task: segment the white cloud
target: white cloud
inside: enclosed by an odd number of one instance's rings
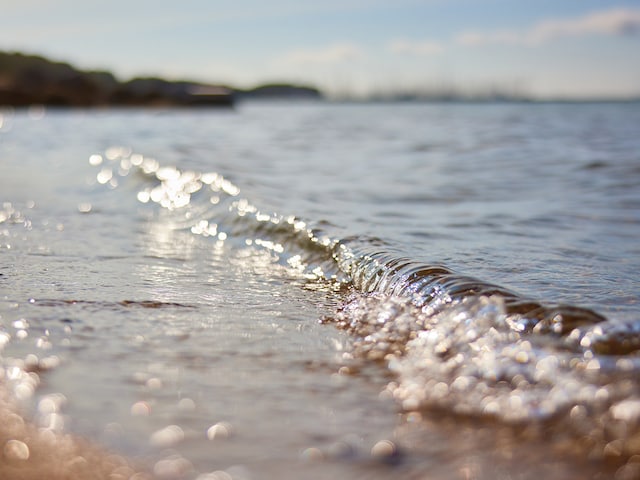
[[[466,32],[461,34],[456,37],[456,42],[463,45],[470,46],[480,46],[490,44],[516,44],[523,43],[522,35],[521,35],[513,31],[502,30],[504,31],[484,32]]]
[[[508,44],[537,45],[561,37],[572,37],[590,35],[617,35],[640,34],[640,10],[635,9],[612,9],[592,13],[572,19],[552,19],[541,22],[528,29],[519,31],[515,30],[504,30],[489,32],[467,32],[460,35],[456,38],[457,42],[464,45]]]
[[[324,65],[341,63],[358,58],[363,56],[363,51],[358,46],[348,43],[334,44],[324,47],[312,49],[296,49],[288,52],[278,58],[277,62],[292,65]]]
[[[576,19],[571,20],[552,20],[539,24],[528,33],[529,41],[540,42],[563,36],[576,36],[593,34],[610,35],[616,35],[640,33],[640,10],[611,9],[611,10],[593,13]]]
[[[441,43],[427,40],[419,41],[411,41],[404,39],[398,39],[391,42],[388,46],[388,50],[394,53],[403,54],[409,54],[422,56],[439,54],[445,50]]]

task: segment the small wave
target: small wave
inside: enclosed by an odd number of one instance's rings
[[[447,266],[423,264],[394,251],[384,240],[360,237],[332,238],[319,227],[295,217],[263,212],[240,194],[240,189],[218,173],[201,173],[160,166],[157,161],[126,152],[101,165],[98,181],[140,172],[139,202],[160,205],[164,221],[172,228],[189,230],[192,234],[210,238],[217,245],[252,246],[270,251],[279,262],[310,281],[340,287],[348,285],[353,293],[334,317],[323,320],[353,334],[353,360],[383,362],[395,376],[387,389],[405,411],[435,410],[482,419],[495,419],[508,424],[543,424],[581,440],[592,455],[603,458],[614,447],[622,459],[640,454],[640,391],[635,380],[640,372],[640,324],[618,324],[589,309],[568,305],[552,305],[522,296],[503,287],[452,271]],[[93,155],[92,164],[101,164]]]
[[[621,354],[628,353],[636,347],[634,328],[626,329],[610,324],[605,317],[592,310],[570,305],[546,305],[536,300],[524,297],[505,288],[476,278],[459,274],[442,265],[427,265],[372,246],[353,245],[354,241],[342,242],[336,250],[335,256],[340,269],[347,274],[357,289],[366,293],[376,292],[387,296],[407,298],[424,312],[435,313],[447,305],[471,298],[488,297],[499,297],[503,305],[509,330],[519,333],[547,334],[564,338],[563,346],[572,349],[580,348],[587,333],[593,337],[593,326],[602,323],[597,342],[600,353]],[[613,340],[605,347],[607,335]],[[590,340],[588,347],[594,346]]]

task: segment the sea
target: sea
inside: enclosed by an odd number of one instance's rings
[[[640,103],[358,103],[246,101],[230,109],[56,109],[40,107],[0,110],[0,479],[76,478],[193,480],[288,479],[638,479],[640,471]]]

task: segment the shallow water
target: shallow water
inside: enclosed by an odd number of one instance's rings
[[[636,104],[375,105],[285,104],[242,104],[235,110],[3,111],[0,122],[0,330],[3,387],[15,399],[22,415],[42,429],[82,436],[140,464],[159,478],[380,478],[600,478],[635,478],[640,468],[640,369],[637,283],[640,264],[640,110]]]

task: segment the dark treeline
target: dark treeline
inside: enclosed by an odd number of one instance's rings
[[[123,82],[119,81],[112,73],[104,71],[86,71],[80,70],[66,63],[52,61],[40,56],[4,52],[0,51],[0,105],[15,106],[43,105],[73,107],[116,106],[232,106],[237,98],[272,98],[276,97],[321,99],[322,95],[318,90],[312,87],[283,84],[262,85],[253,89],[244,90],[223,85],[216,85],[190,81],[171,81],[160,78],[136,78]]]

